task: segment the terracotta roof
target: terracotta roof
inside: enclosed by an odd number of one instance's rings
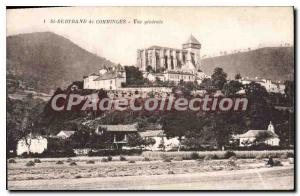
[[[129,124],[125,125],[121,124],[122,125],[100,125],[98,126],[107,130],[105,131],[112,132],[137,132],[137,124]]]
[[[271,131],[265,130],[250,130],[246,132],[247,133],[237,135],[234,137],[239,138],[246,138],[257,137],[259,134],[264,133],[268,134],[269,136],[269,138],[278,138],[278,135],[275,133]]]

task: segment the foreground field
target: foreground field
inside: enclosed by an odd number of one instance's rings
[[[10,190],[37,189],[61,189],[65,190],[80,189],[158,189],[210,189],[214,190],[219,189],[252,189],[267,190],[272,189],[289,190],[293,189],[294,180],[293,165],[286,160],[282,160],[283,166],[271,168],[265,167],[265,160],[247,159],[240,159],[235,161],[229,160],[210,160],[206,161],[200,160],[190,160],[165,162],[161,160],[143,162],[141,157],[128,157],[137,162],[132,163],[125,161],[117,161],[117,157],[111,162],[101,162],[101,158],[93,157],[80,157],[73,159],[77,165],[72,166],[65,159],[41,159],[42,162],[30,167],[24,165],[31,159],[16,159],[16,163],[8,163],[8,187]],[[58,160],[62,160],[64,164],[58,165],[56,164]],[[94,160],[94,164],[88,164],[87,160]]]

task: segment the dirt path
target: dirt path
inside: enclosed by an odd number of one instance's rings
[[[184,189],[213,190],[226,189],[232,190],[245,189],[252,190],[250,189],[259,190],[292,190],[294,185],[294,170],[292,166],[283,166],[285,167],[253,169],[246,170],[224,171],[209,172],[186,174],[175,174],[154,176],[135,176],[115,177],[93,178],[67,179],[69,180],[58,179],[48,180],[38,180],[12,181],[8,182],[8,188],[11,190],[27,190],[25,189],[34,190],[100,190],[104,189],[108,190],[117,189],[132,189],[137,190],[150,189],[154,190],[161,189],[177,189],[175,190]]]

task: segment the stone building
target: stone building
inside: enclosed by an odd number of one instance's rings
[[[201,67],[200,54],[201,44],[192,34],[182,46],[182,49],[178,49],[158,46],[152,46],[148,48],[142,49],[137,50],[137,67],[142,71],[147,71],[151,69],[157,72],[165,70],[168,71],[175,71],[179,70],[182,71],[186,71],[194,73]]]
[[[279,136],[275,133],[275,128],[271,121],[270,123],[267,130],[250,130],[243,134],[233,135],[233,139],[239,141],[239,146],[243,147],[244,146],[250,146],[257,142],[259,143],[263,143],[267,145],[274,146],[279,146],[279,142],[280,142]],[[259,140],[263,139],[262,140],[262,141]]]

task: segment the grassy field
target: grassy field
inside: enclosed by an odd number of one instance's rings
[[[80,179],[84,180],[96,178],[99,179],[129,177],[153,176],[155,178],[159,176],[180,175],[188,175],[215,172],[221,172],[244,171],[256,169],[264,169],[268,167],[265,165],[266,159],[228,159],[206,160],[202,159],[194,160],[188,160],[178,159],[178,153],[169,153],[169,156],[176,154],[172,160],[159,158],[151,158],[145,161],[143,156],[127,156],[125,161],[120,161],[120,157],[118,156],[113,157],[112,161],[103,160],[105,157],[75,157],[71,160],[66,158],[45,158],[39,159],[40,163],[28,164],[30,161],[34,162],[34,159],[27,158],[23,159],[18,158],[14,159],[15,163],[9,159],[8,163],[8,188],[21,187],[29,183],[36,183],[44,181],[55,182],[58,180],[67,180]],[[283,165],[282,167],[290,167],[294,165],[289,162],[289,160],[284,158],[285,159],[275,159],[281,161]],[[58,162],[63,164],[57,164]]]

